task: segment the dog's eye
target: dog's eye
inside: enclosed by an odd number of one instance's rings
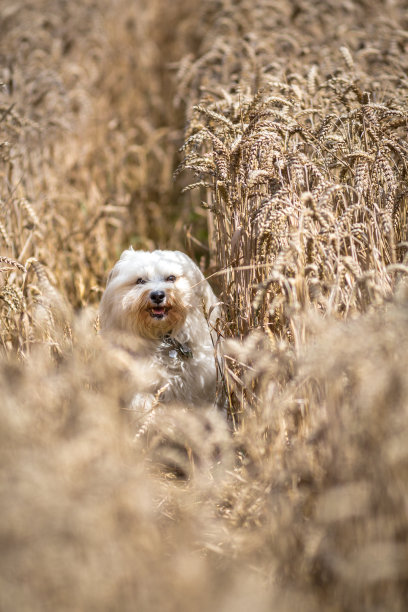
[[[141,284],[145,284],[146,282],[147,281],[142,278],[138,278],[136,282],[137,285]]]
[[[170,275],[170,276],[166,278],[166,282],[175,282],[176,278],[174,275]]]

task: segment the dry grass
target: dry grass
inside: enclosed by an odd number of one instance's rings
[[[407,450],[408,408],[407,231],[408,13],[404,2],[219,1],[193,2],[56,1],[24,2],[4,2],[0,15],[0,323],[1,549],[0,608],[6,610],[294,610],[405,610],[408,594]],[[108,270],[128,242],[147,249],[155,246],[186,249],[202,262],[224,302],[225,378],[229,399],[227,414],[176,406],[168,409],[135,441],[127,407],[141,374],[127,350],[105,348],[94,331],[96,310]]]

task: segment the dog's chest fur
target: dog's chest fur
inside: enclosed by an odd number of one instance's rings
[[[185,342],[170,336],[155,342],[156,346],[151,355],[151,367],[157,372],[156,388],[151,390],[156,394],[161,388],[160,400],[165,403],[172,403],[181,400],[186,403],[194,405],[213,402],[215,395],[216,372],[214,358],[214,351],[209,334],[206,341],[200,343],[191,341]]]

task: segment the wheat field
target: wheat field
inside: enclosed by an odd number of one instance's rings
[[[408,8],[404,0],[189,0],[131,0],[1,0],[0,9],[0,605],[1,611],[96,610],[262,612],[311,611],[405,611],[408,605],[408,180]],[[224,411],[170,406],[147,434],[135,438],[126,407],[138,384],[130,356],[104,346],[98,334],[97,309],[110,267],[129,244],[141,249],[179,248],[197,260],[223,304],[218,329],[225,354],[222,384],[228,397]]]

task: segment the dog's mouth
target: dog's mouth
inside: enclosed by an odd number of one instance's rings
[[[160,320],[166,317],[168,313],[169,309],[168,307],[160,306],[150,307],[149,312],[151,317]]]

